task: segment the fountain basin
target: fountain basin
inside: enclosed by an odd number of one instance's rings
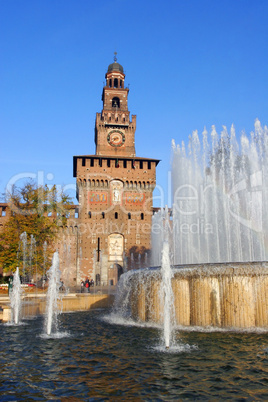
[[[264,262],[250,263],[209,264],[177,266],[173,267],[174,273],[172,284],[174,296],[175,317],[176,325],[183,326],[188,326],[230,328],[268,328],[268,263]],[[132,318],[141,321],[148,321],[163,324],[163,303],[160,297],[161,279],[160,268],[135,271],[128,281],[130,286],[129,297],[130,309]]]

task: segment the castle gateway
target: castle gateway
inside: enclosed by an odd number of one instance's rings
[[[114,63],[110,64],[106,76],[106,84],[103,89],[102,96],[103,108],[101,112],[96,114],[95,133],[95,140],[96,150],[94,155],[73,156],[73,174],[77,181],[77,197],[79,204],[77,223],[77,248],[76,252],[77,282],[81,279],[88,277],[98,283],[115,285],[121,273],[128,269],[146,265],[146,260],[151,246],[150,241],[152,210],[152,195],[156,182],[156,167],[160,160],[136,157],[135,145],[136,115],[131,116],[128,107],[128,99],[129,89],[125,87],[125,75],[122,67],[115,58]]]

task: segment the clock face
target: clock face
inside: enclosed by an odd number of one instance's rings
[[[119,147],[123,145],[125,141],[125,137],[124,133],[119,130],[114,130],[110,131],[107,137],[107,140],[110,145],[114,147]]]

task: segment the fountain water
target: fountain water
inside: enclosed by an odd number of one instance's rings
[[[260,122],[256,119],[254,132],[249,138],[244,134],[237,141],[233,125],[229,134],[224,126],[220,137],[213,126],[210,140],[207,132],[203,131],[202,140],[195,131],[190,138],[189,145],[187,152],[184,144],[176,146],[173,142],[173,165],[172,170],[173,192],[173,208],[174,264],[191,264],[228,262],[267,261],[268,255],[268,127],[261,128]]]
[[[22,292],[20,278],[19,272],[19,268],[17,267],[13,280],[13,286],[10,295],[11,309],[11,322],[12,322],[17,325],[19,323],[21,308],[21,296]]]
[[[255,132],[251,134],[250,139],[243,134],[239,143],[236,139],[233,126],[229,135],[225,127],[219,137],[213,126],[209,142],[208,133],[204,130],[202,142],[195,131],[190,139],[187,153],[185,145],[177,146],[173,145],[173,190],[174,204],[169,216],[161,210],[153,216],[152,251],[152,267],[162,266],[166,264],[164,256],[168,254],[165,239],[165,221],[169,221],[169,245],[173,268],[173,277],[169,279],[173,290],[176,325],[183,326],[238,328],[268,327],[268,145],[268,127],[262,128],[257,119],[255,125]],[[163,286],[160,269],[150,269],[139,273],[133,272],[128,279],[131,316],[138,320],[158,323],[168,326],[165,322],[167,315],[163,312],[165,308],[159,296],[159,291]],[[163,242],[164,248],[161,254]]]
[[[19,251],[23,252],[22,253],[23,269],[22,274],[24,281],[25,279],[26,270],[27,254],[27,234],[28,233],[24,232],[20,235],[20,238]]]
[[[36,242],[34,237],[31,233],[30,239],[29,254],[29,271],[31,279],[33,279],[34,273],[34,259],[36,259]],[[36,275],[37,277],[37,272]]]
[[[48,278],[49,282],[47,294],[46,310],[46,314],[45,329],[47,335],[51,335],[52,330],[57,333],[57,316],[59,311],[58,307],[58,303],[60,298],[59,296],[60,278],[59,261],[59,257],[58,252],[55,252],[53,256],[52,263],[51,267],[48,272]]]
[[[169,348],[172,342],[172,339],[174,327],[174,303],[172,285],[171,281],[173,276],[173,272],[170,265],[169,250],[169,243],[166,239],[163,244],[162,257],[161,271],[162,277],[162,291],[164,295],[164,306],[163,329],[163,334],[165,346],[167,348]]]

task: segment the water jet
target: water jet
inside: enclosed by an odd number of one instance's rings
[[[57,316],[59,311],[58,306],[59,297],[60,279],[59,260],[59,256],[57,251],[53,254],[52,264],[50,268],[47,273],[48,275],[48,281],[49,281],[47,293],[46,307],[46,311],[45,330],[47,335],[51,335],[51,331],[57,332]]]
[[[10,293],[11,313],[11,322],[17,325],[19,322],[21,310],[21,296],[22,292],[20,278],[19,272],[19,268],[17,267],[13,280],[13,285],[12,289]]]

